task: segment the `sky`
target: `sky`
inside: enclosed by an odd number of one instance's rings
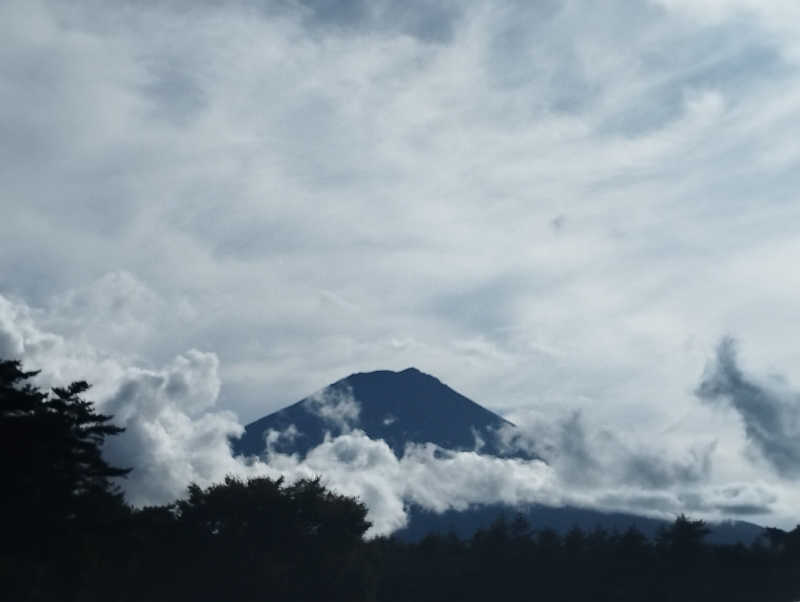
[[[551,449],[549,465],[481,466],[483,490],[497,493],[499,473],[519,475],[510,494],[610,507],[737,518],[790,527],[799,522],[800,424],[800,322],[796,318],[800,289],[799,127],[800,7],[795,1],[711,0],[484,2],[281,0],[134,2],[6,0],[0,8],[0,356],[20,358],[48,384],[86,378],[94,399],[129,428],[112,455],[141,467],[126,489],[141,503],[174,499],[192,479],[206,484],[229,472],[309,471],[343,465],[336,446],[358,446],[386,476],[385,459],[397,475],[441,468],[426,451],[394,461],[355,431],[321,449],[313,466],[287,458],[248,465],[230,456],[226,440],[248,422],[296,401],[353,372],[414,366],[520,425],[537,447]],[[367,499],[383,533],[402,523],[403,504],[425,489],[356,479],[351,466],[332,482]],[[547,493],[519,494],[546,481]]]

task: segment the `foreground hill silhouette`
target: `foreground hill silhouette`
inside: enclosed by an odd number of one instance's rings
[[[495,430],[513,424],[457,392],[434,377],[412,367],[399,372],[385,370],[353,374],[334,383],[317,393],[247,425],[242,438],[233,442],[234,454],[261,455],[266,449],[265,438],[270,431],[282,433],[293,427],[298,432],[295,437],[283,437],[274,442],[273,449],[282,453],[297,453],[302,456],[323,442],[326,433],[336,436],[349,428],[357,428],[373,439],[383,439],[398,457],[402,456],[407,443],[433,443],[443,448],[454,450],[476,450],[482,453],[500,456],[509,455],[496,444]]]

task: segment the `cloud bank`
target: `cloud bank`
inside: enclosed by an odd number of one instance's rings
[[[346,390],[320,391],[309,409],[330,422],[333,433],[303,458],[275,452],[270,446],[277,438],[302,436],[295,427],[266,436],[267,453],[261,457],[232,457],[229,438],[239,436],[244,429],[235,414],[217,407],[220,388],[219,361],[215,354],[190,349],[159,367],[142,368],[38,327],[39,312],[0,296],[0,336],[4,352],[23,358],[27,367],[44,369],[38,378],[43,385],[64,383],[64,378],[86,378],[97,385],[90,392],[102,412],[109,413],[126,432],[110,440],[104,452],[112,463],[135,468],[121,483],[130,502],[139,505],[167,503],[183,495],[189,483],[212,484],[229,475],[298,478],[322,476],[326,484],[340,492],[360,498],[369,507],[370,536],[388,534],[406,525],[409,504],[437,512],[486,504],[575,506],[669,518],[682,511],[713,520],[734,517],[784,523],[795,518],[784,511],[795,495],[783,456],[774,451],[793,445],[787,422],[767,419],[773,411],[794,412],[797,397],[779,397],[753,385],[736,365],[730,340],[723,340],[697,391],[702,400],[731,399],[731,406],[745,418],[745,433],[775,469],[774,479],[726,480],[714,471],[717,448],[731,445],[728,441],[701,442],[682,454],[668,437],[661,442],[640,442],[588,423],[580,412],[572,412],[559,421],[549,421],[533,415],[523,418],[517,428],[502,428],[497,434],[509,449],[524,449],[544,459],[531,461],[444,450],[432,444],[410,445],[399,459],[383,440],[370,440],[358,427],[359,404]]]

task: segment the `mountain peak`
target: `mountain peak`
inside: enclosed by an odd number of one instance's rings
[[[412,366],[401,371],[382,370],[355,373],[294,404],[247,425],[243,437],[233,443],[235,454],[257,455],[265,451],[265,438],[269,431],[285,432],[293,427],[299,436],[280,439],[272,448],[279,452],[304,454],[324,441],[326,433],[336,436],[354,429],[363,430],[371,439],[383,439],[398,456],[402,456],[408,444],[433,443],[443,448],[455,450],[473,450],[494,455],[504,455],[497,442],[496,431],[511,424],[499,416],[455,391],[436,378]]]
[[[405,377],[421,375],[422,376],[437,380],[434,376],[423,372],[415,367],[411,366],[402,370],[397,371],[385,369],[381,369],[367,372],[355,372],[337,382],[345,381],[354,378],[366,376],[383,377],[388,377],[407,376]]]

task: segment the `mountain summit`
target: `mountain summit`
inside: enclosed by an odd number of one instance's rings
[[[385,370],[353,374],[292,405],[248,424],[242,437],[233,443],[234,454],[257,455],[265,451],[268,436],[272,450],[284,453],[298,453],[302,456],[322,442],[327,432],[335,436],[353,429],[361,429],[371,439],[383,439],[398,457],[402,456],[407,443],[431,443],[450,450],[473,450],[497,456],[505,455],[496,443],[496,430],[511,423],[455,391],[437,379],[414,368],[409,368],[399,372]]]

